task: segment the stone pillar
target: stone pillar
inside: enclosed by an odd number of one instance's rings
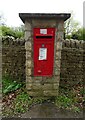
[[[54,67],[54,73],[56,81],[56,82],[57,94],[59,89],[60,75],[60,69],[61,65],[60,67],[61,63],[61,56],[62,44],[63,34],[64,26],[64,22],[62,21],[58,22],[57,21],[56,28],[55,41],[55,54],[54,58],[55,56]]]
[[[26,67],[26,87],[28,90],[31,89],[30,85],[31,87],[30,81],[31,83],[32,68],[32,29],[31,22],[27,20],[25,22],[25,42],[26,56],[26,65],[25,63]],[[29,85],[29,86],[28,87],[28,85]]]
[[[63,34],[63,22],[61,21],[62,22],[58,22],[55,20],[45,20],[37,19],[39,20],[32,19],[34,20],[28,21],[26,19],[25,24],[25,37],[26,43],[25,41],[26,55],[26,87],[28,90],[29,95],[34,96],[47,96],[45,97],[50,96],[57,96],[58,94],[59,85],[60,77],[60,71],[61,55],[62,44]],[[46,77],[41,76],[35,77],[33,75],[33,66],[34,68],[33,61],[33,51],[34,53],[33,48],[33,28],[36,28],[34,27],[45,28],[51,27],[55,28],[55,36],[54,53],[54,61],[53,72],[53,76],[51,77],[47,77],[45,76]]]

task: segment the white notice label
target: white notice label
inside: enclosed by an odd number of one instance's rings
[[[47,29],[40,29],[40,34],[47,34]]]
[[[40,48],[39,51],[39,60],[46,60],[47,58],[47,48]]]

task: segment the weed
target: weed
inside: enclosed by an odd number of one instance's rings
[[[11,77],[3,77],[2,80],[2,84],[3,88],[2,86],[2,92],[3,94],[7,94],[16,90],[22,87],[24,85],[22,83],[18,83],[10,78]]]
[[[48,98],[41,97],[37,98],[38,97],[34,98],[33,99],[33,103],[36,104],[40,104],[48,100]]]
[[[75,112],[78,112],[79,114],[80,110],[79,107],[75,106],[74,105],[72,110]]]
[[[23,113],[28,110],[29,105],[33,104],[32,103],[32,100],[28,94],[24,92],[23,92],[18,95],[17,96],[14,102],[14,106],[15,104],[14,109],[15,113]]]
[[[85,88],[83,88],[80,90],[80,94],[85,95]]]
[[[67,108],[71,106],[72,104],[72,99],[69,98],[64,95],[62,96],[58,96],[56,99],[55,103],[58,107],[63,108]]]

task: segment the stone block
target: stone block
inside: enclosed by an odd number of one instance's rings
[[[50,90],[52,91],[48,90],[47,91],[43,91],[44,96],[57,96],[58,94],[58,90]]]
[[[59,42],[59,40],[56,44],[56,50],[62,50],[62,42]]]
[[[32,77],[26,76],[26,83],[32,83],[33,82]]]
[[[37,76],[39,77],[34,76],[36,77],[33,77],[34,81],[41,81],[42,80],[42,76]]]
[[[44,97],[57,96],[58,94],[58,90],[47,90],[49,91],[45,90],[44,91],[42,90],[38,91],[28,91],[28,93],[30,96],[39,97]]]
[[[56,68],[55,69],[55,75],[58,76],[60,75],[60,70]]]
[[[58,23],[58,31],[64,31],[64,23],[62,21]]]
[[[39,83],[33,83],[32,89],[35,90],[42,90],[42,85]]]
[[[37,20],[32,20],[33,27],[37,27],[37,26],[42,28],[43,26],[44,28],[51,27],[55,27],[56,25],[56,21],[55,20],[51,20],[47,21],[49,20],[45,20],[41,19],[43,20],[39,19],[35,19]]]
[[[75,40],[72,40],[71,38],[70,42],[71,48],[75,48],[76,44],[75,45]],[[66,45],[66,47],[67,47],[67,46]]]
[[[43,91],[42,90],[38,91],[40,90],[36,91],[30,90],[32,91],[28,91],[28,93],[30,96],[37,97],[43,97],[44,95],[43,96]]]
[[[26,67],[26,75],[29,76],[32,74],[31,69]]]
[[[32,90],[32,85],[33,87],[32,83],[26,83],[26,89],[28,90]]]
[[[66,47],[69,47],[67,48],[71,47],[71,43],[69,39],[68,39],[64,41],[66,42],[65,43]]]
[[[32,59],[31,58],[31,51],[26,51],[26,60]]]
[[[31,68],[32,64],[31,60],[26,60],[26,66],[27,68]]]
[[[31,32],[29,31],[25,31],[25,41],[30,41],[29,37],[30,39],[31,37]]]
[[[30,41],[26,41],[28,42],[25,42],[25,48],[27,51],[31,51],[32,49],[32,45]]]
[[[62,61],[58,60],[55,60],[55,65],[56,69],[59,69],[60,71],[60,67],[61,63],[60,62]],[[55,68],[54,67],[54,69],[55,69]]]
[[[31,28],[31,23],[27,20],[25,20],[25,31],[31,31],[32,27]]]
[[[60,60],[61,58],[61,51],[59,50],[60,51],[56,51],[56,55],[55,58],[56,60]]]
[[[51,90],[49,91],[53,90],[52,91],[56,89],[57,90],[59,85],[59,81],[56,81],[58,82],[54,84],[52,83],[48,84],[50,83],[44,84],[43,85],[40,83],[36,83],[30,82],[32,83],[26,82],[26,88],[29,90],[34,91],[32,90],[37,91],[39,90],[40,92],[40,90],[43,91],[45,90],[46,91]]]
[[[41,84],[45,84],[54,83],[55,81],[54,77],[43,77],[41,83]]]
[[[59,32],[61,31],[57,32],[57,36],[56,34],[57,40],[63,40],[64,34],[63,36],[63,32]]]
[[[52,83],[48,84],[50,83],[42,85],[42,90],[53,90],[53,84]]]
[[[59,88],[59,80],[58,82],[53,84],[53,89],[54,89],[58,90]]]

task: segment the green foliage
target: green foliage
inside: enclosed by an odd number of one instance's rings
[[[67,39],[72,39],[70,38],[80,40],[85,40],[85,28],[78,28],[80,29],[76,29],[78,30],[74,32],[74,30],[71,34],[67,35],[66,36]]]
[[[79,29],[75,32],[72,32],[72,39],[75,34],[75,37],[77,37],[78,40],[85,40],[85,28],[81,28]],[[74,39],[75,39],[76,38],[74,38]]]
[[[36,98],[38,97],[34,98],[33,99],[33,103],[36,104],[40,104],[48,100],[47,98],[42,97]]]
[[[85,87],[80,90],[80,94],[84,96],[85,94]]]
[[[22,83],[18,83],[10,78],[11,77],[3,77],[2,82],[2,86],[3,84],[2,90],[3,94],[7,94],[16,90],[22,87],[24,85]]]
[[[66,38],[67,39],[71,39],[71,35],[67,35]]]
[[[77,106],[73,106],[73,110],[74,112],[78,112],[79,114],[80,110]]]
[[[81,85],[74,88],[73,86],[73,89],[68,89],[70,88],[67,89],[60,87],[59,91],[59,95],[57,96],[55,100],[55,104],[60,108],[71,110],[75,112],[79,112],[82,111],[83,107],[83,102],[84,100],[83,95],[84,97],[84,92],[85,92],[82,86]]]
[[[68,38],[66,39],[70,39],[73,38],[71,39],[85,40],[85,29],[79,25],[79,23],[73,19],[73,13],[72,13],[70,18],[66,21],[65,22],[64,27],[65,39]]]
[[[16,40],[16,38],[20,38],[24,36],[24,31],[22,27],[23,26],[15,28],[9,27],[3,25],[1,26],[0,27],[0,31],[2,31],[2,36],[13,36]]]
[[[44,102],[44,101],[48,99],[41,97],[42,98],[38,98],[34,97],[36,98],[31,98],[29,95],[27,90],[26,89],[25,87],[24,89],[20,90],[20,92],[15,96],[17,97],[13,99],[12,102],[10,109],[10,111],[8,111],[8,107],[6,107],[4,111],[4,115],[6,116],[10,115],[11,116],[17,114],[17,115],[25,112],[29,110],[29,107],[33,104],[40,104]]]
[[[72,99],[64,95],[62,96],[58,96],[56,99],[56,105],[61,108],[67,108],[71,106],[73,101],[72,100]]]
[[[16,98],[14,102],[14,106],[15,104],[14,108],[14,112],[17,113],[23,113],[28,110],[29,105],[32,103],[32,99],[30,97],[26,92],[23,92],[19,94]]]

